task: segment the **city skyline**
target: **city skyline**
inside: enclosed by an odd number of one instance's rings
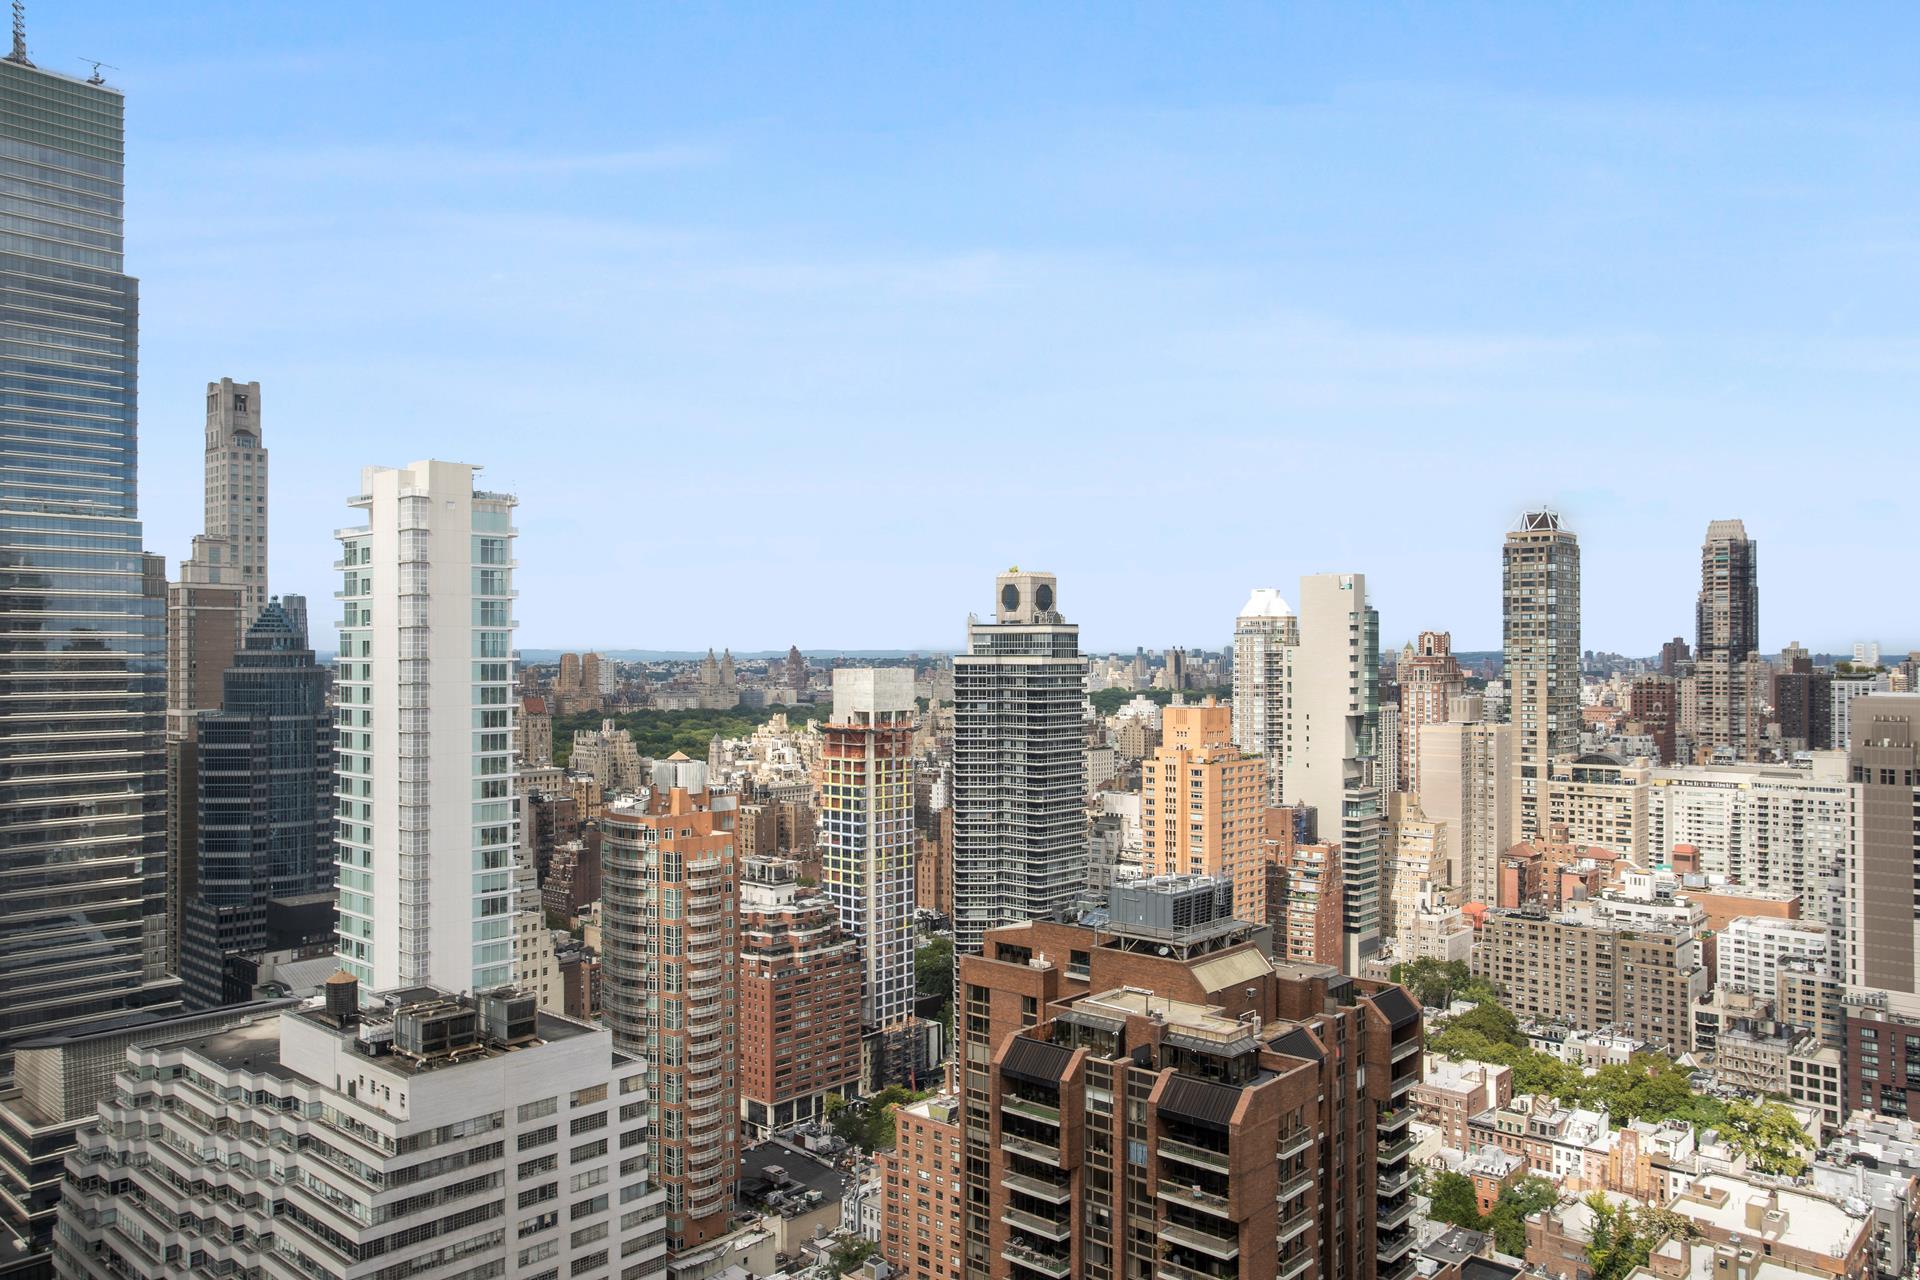
[[[209,379],[258,379],[274,404],[276,582],[325,599],[333,519],[363,457],[487,457],[487,479],[544,517],[526,539],[528,647],[960,647],[981,578],[1015,563],[1070,581],[1088,650],[1226,642],[1246,592],[1323,571],[1366,573],[1391,644],[1443,628],[1463,651],[1498,647],[1499,587],[1491,549],[1522,510],[1550,504],[1583,539],[1587,647],[1636,653],[1691,630],[1696,547],[1709,520],[1740,517],[1767,547],[1764,650],[1920,643],[1895,594],[1863,592],[1825,567],[1898,534],[1914,255],[1901,231],[1913,193],[1897,173],[1915,97],[1882,31],[1869,48],[1839,24],[1768,14],[1725,49],[1700,26],[1650,52],[1628,17],[1506,15],[1458,19],[1232,13],[1206,29],[1146,15],[1091,27],[1054,14],[1010,16],[1022,38],[989,42],[964,21],[871,24],[797,9],[743,37],[722,16],[664,11],[532,24],[426,6],[235,19],[217,56],[169,13],[103,4],[33,11],[28,42],[41,65],[84,75],[87,53],[139,104],[130,121],[134,261],[142,280],[143,507],[148,545],[177,561],[198,529],[199,405]],[[818,574],[866,573],[814,518],[837,466],[899,497],[898,514],[878,516],[888,608],[858,624],[810,588]],[[762,590],[670,624],[587,588],[605,558],[667,545]],[[712,485],[652,493],[647,523],[625,537],[610,519],[669,442],[723,459],[727,520],[711,520]],[[1287,519],[1262,500],[1214,503],[1205,561],[1183,556],[1191,508],[1168,485],[1270,475]],[[1797,501],[1784,458],[1828,448],[1835,432],[1887,465],[1835,466],[1844,502]],[[954,465],[961,431],[1018,466]],[[1452,505],[1444,522],[1406,516],[1409,495],[1441,491]],[[1834,91],[1811,68],[1845,61],[1849,86]],[[983,500],[1007,512],[983,538],[972,520]],[[1667,459],[1657,472],[1622,463],[1643,448]],[[1179,625],[1159,618],[1169,597],[1190,603]],[[1126,555],[1095,529],[1127,526]],[[629,465],[580,467],[583,450]]]

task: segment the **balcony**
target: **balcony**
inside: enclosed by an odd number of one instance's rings
[[[1394,1196],[1405,1190],[1411,1182],[1411,1173],[1404,1165],[1395,1169],[1380,1172],[1377,1181],[1377,1193],[1383,1197]]]
[[[1303,1194],[1312,1187],[1317,1175],[1316,1168],[1309,1167],[1283,1181],[1277,1194],[1277,1200],[1281,1202],[1290,1201]]]
[[[1001,1216],[1001,1222],[1024,1232],[1061,1243],[1067,1241],[1071,1233],[1070,1223],[1047,1218],[1014,1208],[1008,1208]]]
[[[1011,1240],[1003,1251],[1004,1259],[1029,1271],[1058,1280],[1068,1280],[1071,1274],[1071,1261],[1069,1255],[1045,1253]]]
[[[1415,1142],[1409,1131],[1400,1137],[1377,1148],[1377,1162],[1381,1165],[1393,1164],[1408,1157],[1415,1146]]]
[[[1384,1134],[1405,1130],[1413,1116],[1413,1108],[1409,1106],[1401,1106],[1381,1113],[1376,1125],[1377,1133]]]
[[[1196,1185],[1176,1183],[1163,1177],[1158,1184],[1157,1191],[1158,1198],[1187,1206],[1211,1215],[1230,1220],[1229,1202],[1226,1196],[1207,1191]]]
[[[1379,1280],[1412,1280],[1417,1274],[1416,1258],[1410,1253],[1402,1261],[1390,1268],[1379,1268]]]
[[[1003,1149],[1014,1154],[1058,1167],[1062,1164],[1059,1147],[1024,1138],[1003,1134],[1001,1141]]]
[[[1156,1148],[1162,1157],[1213,1170],[1226,1172],[1230,1167],[1229,1154],[1162,1137]]]
[[[1068,1203],[1072,1198],[1071,1186],[1064,1181],[1058,1182],[1032,1177],[1025,1174],[1009,1172],[1002,1175],[1002,1182],[1009,1190],[1016,1191],[1033,1199],[1055,1204]]]
[[[1160,1235],[1166,1242],[1227,1261],[1238,1259],[1237,1231],[1232,1238],[1224,1238],[1195,1228],[1173,1224],[1166,1224],[1161,1228]]]
[[[1313,1250],[1302,1248],[1291,1257],[1283,1261],[1276,1272],[1275,1280],[1296,1280],[1307,1273],[1312,1266],[1316,1256]]]
[[[1421,1039],[1415,1037],[1394,1044],[1391,1049],[1389,1061],[1393,1063],[1398,1063],[1419,1052],[1422,1047]]]
[[[1230,1267],[1212,1270],[1194,1268],[1164,1259],[1156,1264],[1157,1280],[1237,1280],[1237,1269]]]
[[[1377,1221],[1377,1231],[1387,1232],[1405,1224],[1411,1218],[1414,1208],[1414,1199],[1410,1196],[1393,1205],[1381,1205]]]
[[[1284,1138],[1276,1156],[1279,1161],[1285,1162],[1315,1146],[1316,1136],[1312,1129],[1304,1128]]]
[[[1002,1094],[1001,1103],[1002,1110],[1056,1126],[1060,1124],[1061,1111],[1059,1107],[1011,1094]]]
[[[1379,1242],[1377,1256],[1379,1263],[1383,1265],[1395,1261],[1412,1253],[1416,1242],[1417,1232],[1407,1231],[1392,1237],[1382,1236]]]

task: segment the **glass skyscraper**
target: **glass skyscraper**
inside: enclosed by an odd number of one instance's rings
[[[199,1009],[249,997],[245,989],[229,989],[226,958],[286,944],[272,936],[270,903],[330,894],[334,886],[333,811],[334,723],[327,699],[327,673],[316,661],[303,628],[274,600],[256,618],[225,677],[221,710],[200,720],[196,745],[197,812],[195,856],[178,861],[192,873],[185,886],[180,968],[188,1004]]]
[[[0,1078],[10,1078],[13,1042],[89,1017],[178,1004],[178,984],[165,974],[164,563],[143,555],[136,499],[137,283],[122,271],[123,101],[117,90],[36,69],[18,46],[0,65],[0,967]]]

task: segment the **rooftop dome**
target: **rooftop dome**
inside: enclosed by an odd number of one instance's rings
[[[1276,588],[1255,588],[1247,603],[1239,613],[1239,617],[1293,617],[1293,611]]]

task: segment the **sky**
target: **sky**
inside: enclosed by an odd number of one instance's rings
[[[1584,646],[1641,655],[1691,630],[1700,541],[1709,519],[1741,516],[1760,545],[1762,646],[1920,645],[1911,570],[1920,294],[1920,10],[1903,6],[1241,5],[216,4],[32,0],[28,44],[39,65],[84,75],[89,57],[128,95],[128,270],[142,279],[141,496],[149,547],[177,561],[199,527],[204,383],[259,379],[272,466],[273,586],[331,603],[333,540],[363,466],[434,457],[485,464],[485,485],[519,494],[519,642],[525,647],[956,648],[1007,566],[1052,572],[1088,651],[1225,644],[1248,592],[1315,572],[1365,572],[1388,644],[1444,628],[1460,649],[1498,648],[1500,538],[1524,509],[1552,505],[1582,537]]]

